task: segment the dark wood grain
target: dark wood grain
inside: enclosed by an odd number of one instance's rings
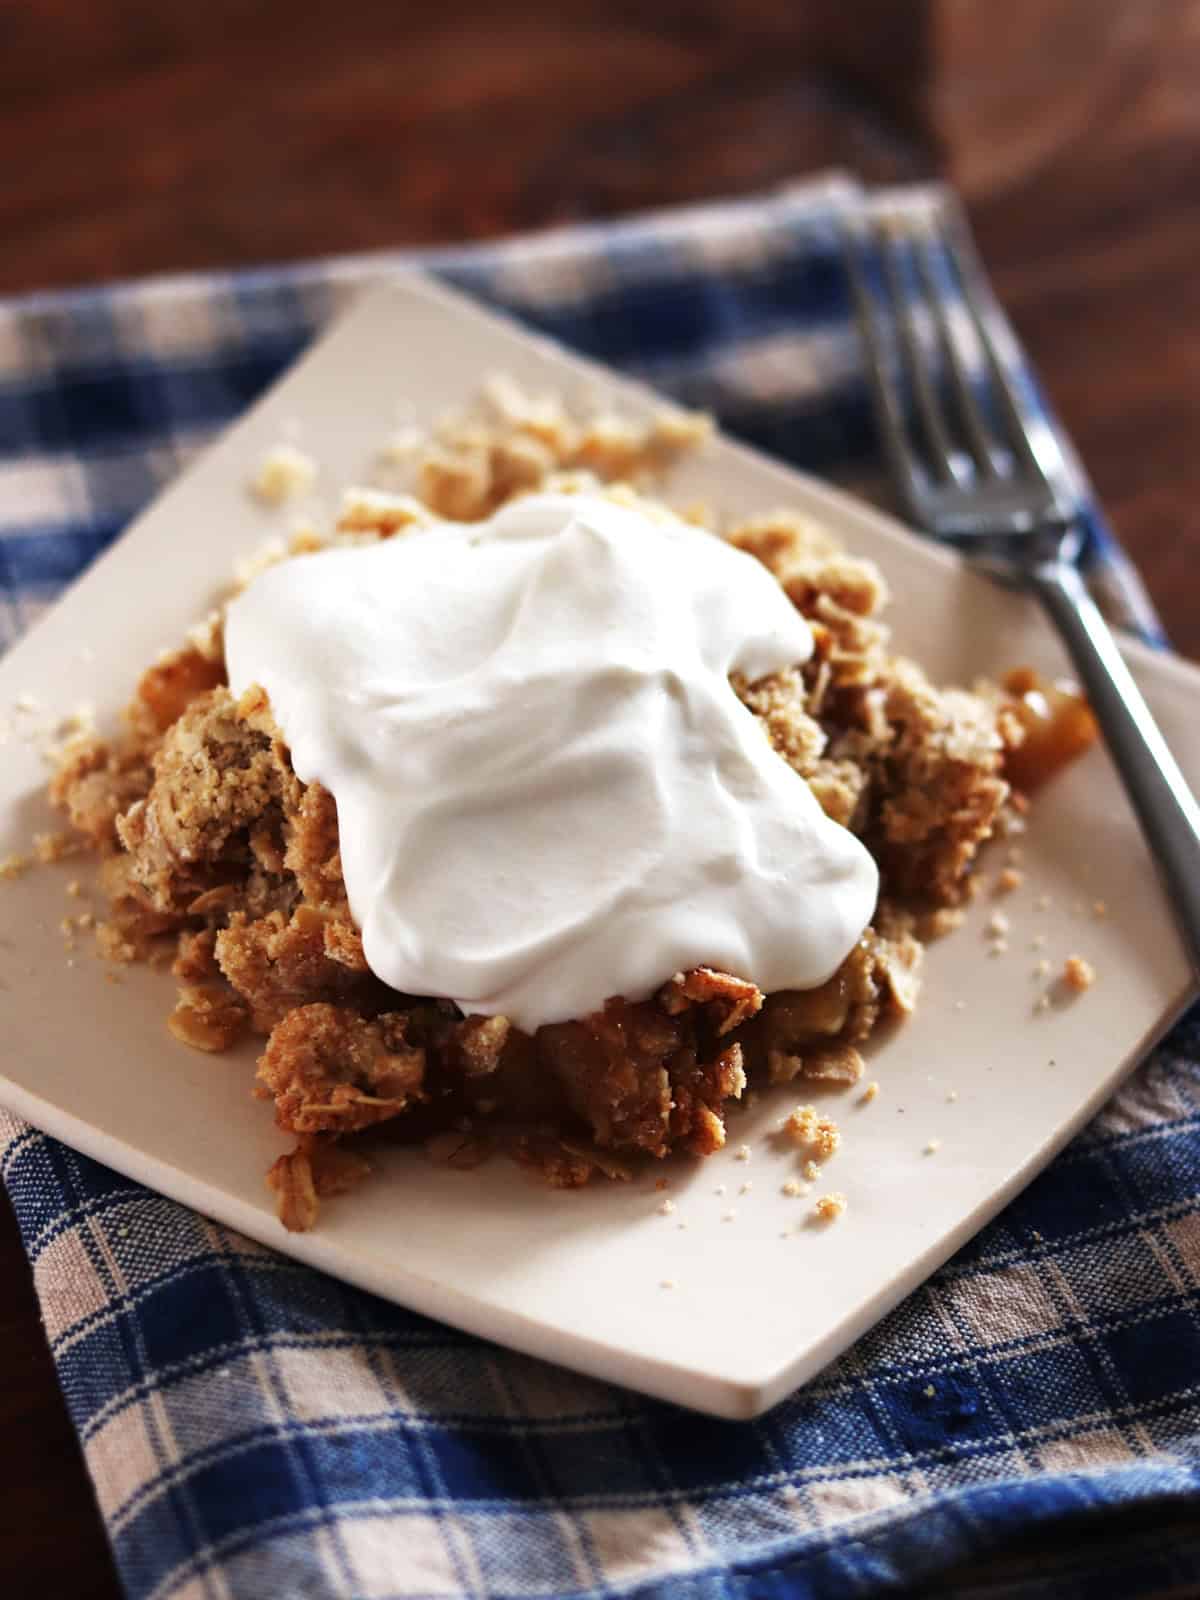
[[[58,1384],[39,1318],[30,1272],[7,1198],[0,1190],[0,1557],[0,1592],[14,1596],[70,1597],[74,1600],[113,1600],[119,1593],[105,1536]]]
[[[770,0],[512,1],[499,23],[485,0],[362,0],[350,7],[277,0],[44,0],[0,9],[0,292],[414,243],[456,240],[759,188],[837,163],[879,182],[946,172],[962,185],[995,280],[1180,648],[1200,657],[1200,273],[1200,95],[1200,7],[1191,0],[1005,0],[1006,29],[993,27],[994,8],[964,0],[821,0],[798,7]],[[58,1392],[8,1205],[0,1201],[0,1562],[5,1592],[109,1600],[118,1593],[90,1492]]]

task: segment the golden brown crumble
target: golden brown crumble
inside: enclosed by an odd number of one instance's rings
[[[1069,991],[1081,993],[1091,988],[1095,981],[1096,975],[1093,966],[1086,960],[1078,955],[1072,954],[1065,960],[1062,972],[1062,981]]]
[[[816,1220],[823,1223],[828,1223],[836,1220],[847,1210],[847,1201],[845,1195],[836,1191],[818,1198],[813,1207],[813,1215]]]
[[[837,1124],[833,1119],[819,1114],[813,1105],[803,1105],[795,1109],[786,1120],[784,1130],[791,1142],[811,1152],[809,1160],[826,1160],[833,1156],[840,1147],[841,1137]]]
[[[219,611],[144,673],[121,730],[111,738],[75,737],[60,754],[49,793],[78,841],[98,853],[107,914],[95,932],[100,950],[115,961],[170,960],[180,989],[171,1032],[196,1048],[219,1052],[249,1033],[262,1039],[257,1092],[273,1101],[278,1125],[299,1142],[269,1176],[286,1227],[311,1227],[321,1197],[347,1188],[368,1170],[357,1149],[365,1131],[423,1145],[433,1161],[467,1169],[500,1150],[560,1188],[632,1175],[634,1162],[678,1151],[707,1156],[725,1145],[727,1115],[749,1084],[813,1080],[850,1086],[863,1076],[860,1046],[881,1022],[910,1015],[917,1001],[923,943],[960,919],[978,846],[1015,811],[1003,766],[1025,731],[1002,692],[936,688],[916,664],[890,653],[883,576],[809,520],[780,510],[727,527],[724,535],[771,570],[814,630],[815,650],[805,666],[733,686],[779,755],[806,779],[829,816],[860,835],[881,866],[881,899],[874,919],[836,974],[815,991],[762,994],[751,979],[702,967],[676,974],[647,1002],[614,997],[597,1013],[525,1034],[503,1018],[463,1017],[450,1003],[394,993],[370,972],[346,901],[335,805],[324,788],[301,783],[261,690],[235,700],[227,688]],[[300,551],[375,543],[435,517],[482,518],[510,497],[538,488],[601,490],[659,517],[670,513],[634,489],[705,437],[708,420],[668,410],[639,422],[606,414],[579,421],[557,399],[530,397],[505,380],[491,382],[484,412],[443,419],[431,440],[403,452],[415,475],[414,493],[353,488],[328,533],[310,524],[244,563],[238,580]],[[837,1125],[806,1107],[792,1132],[822,1160],[838,1147]],[[817,1212],[834,1216],[845,1202],[826,1195]]]

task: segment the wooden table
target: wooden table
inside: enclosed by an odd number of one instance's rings
[[[758,1],[515,3],[496,24],[482,0],[368,0],[354,8],[282,1],[46,0],[0,20],[0,293],[181,268],[215,267],[411,243],[457,240],[767,186],[836,164],[879,182],[943,172],[961,183],[993,277],[1181,651],[1200,657],[1200,161],[1200,98],[1192,91],[1200,58],[1200,7],[1191,0],[1130,0],[1110,8],[1085,0],[1006,0],[1008,47],[987,24],[994,8],[960,0],[796,7]],[[0,1565],[6,1594],[108,1600],[119,1594],[81,1460],[58,1392],[8,1203],[0,1199]]]

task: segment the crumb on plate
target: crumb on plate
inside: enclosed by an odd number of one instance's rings
[[[818,1222],[829,1223],[839,1219],[847,1207],[847,1201],[844,1194],[835,1191],[818,1198],[813,1207],[813,1216]]]
[[[836,1153],[841,1143],[841,1135],[837,1124],[831,1117],[821,1115],[813,1105],[803,1105],[797,1107],[789,1116],[784,1126],[785,1133],[793,1144],[813,1151],[818,1159],[828,1159]]]
[[[250,487],[253,494],[264,503],[278,506],[310,490],[315,482],[317,471],[314,460],[291,444],[280,444],[269,450],[261,461],[251,480]]]
[[[1093,986],[1096,978],[1095,970],[1090,962],[1078,955],[1072,953],[1064,963],[1061,976],[1064,984],[1068,990],[1077,993],[1085,992]]]

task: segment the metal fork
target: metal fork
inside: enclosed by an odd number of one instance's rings
[[[1080,575],[1077,563],[1083,543],[1083,482],[1051,428],[1014,381],[1013,340],[976,255],[965,218],[951,196],[938,195],[922,207],[845,223],[845,258],[884,443],[896,486],[912,521],[1005,581],[1018,583],[1038,595],[1066,645],[1162,876],[1195,974],[1200,978],[1200,809]]]

